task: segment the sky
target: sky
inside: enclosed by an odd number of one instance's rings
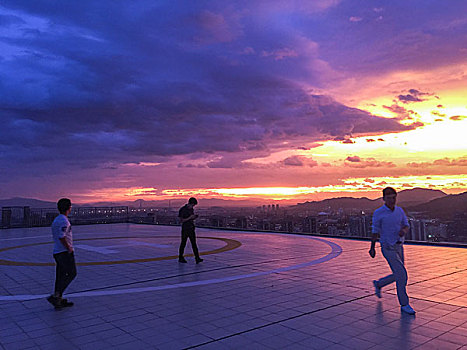
[[[322,0],[258,1],[95,1],[65,2],[2,0],[0,8],[0,198],[23,197],[52,200],[65,196],[76,202],[155,200],[188,197],[297,202],[340,196],[378,197],[382,188],[390,185],[399,190],[420,187],[459,193],[467,190],[467,17],[467,2],[462,0],[442,1]]]

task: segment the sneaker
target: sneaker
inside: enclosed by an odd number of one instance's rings
[[[373,284],[375,289],[375,295],[379,298],[383,297],[382,296],[381,293],[381,289],[378,285],[376,280],[373,280]]]
[[[60,298],[55,297],[54,295],[49,295],[51,296],[47,297],[47,301],[51,304],[57,309],[62,307]]]
[[[401,306],[401,312],[407,313],[407,314],[411,315],[415,315],[416,312],[415,311],[410,305],[404,305],[406,306]]]
[[[204,261],[205,260],[201,258],[197,258],[196,260],[196,264],[197,264]]]
[[[74,305],[74,303],[64,298],[62,298],[60,302],[60,305],[63,307],[70,307]]]
[[[181,257],[178,259],[179,264],[180,263],[187,263],[187,260],[185,258]]]

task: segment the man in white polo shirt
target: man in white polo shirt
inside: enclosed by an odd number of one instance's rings
[[[68,219],[68,216],[71,212],[72,205],[70,199],[66,198],[62,198],[56,203],[60,214],[56,217],[51,226],[54,243],[53,256],[56,262],[56,276],[54,294],[50,295],[47,299],[55,308],[59,309],[65,307],[73,306],[73,303],[62,297],[64,291],[75,277],[77,273],[76,270],[71,225]]]
[[[396,281],[397,293],[402,312],[413,315],[416,313],[409,304],[409,299],[406,290],[408,276],[407,271],[404,265],[404,257],[403,248],[404,236],[409,232],[409,226],[407,218],[403,210],[396,205],[397,192],[392,187],[388,187],[383,190],[383,199],[386,204],[374,211],[372,231],[373,233],[369,254],[373,259],[376,255],[375,244],[379,234],[382,253],[391,268],[392,274],[377,280],[373,281],[376,296],[381,299],[381,288]]]

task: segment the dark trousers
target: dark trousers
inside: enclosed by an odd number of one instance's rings
[[[56,262],[56,273],[55,288],[55,292],[61,296],[70,283],[75,278],[77,274],[75,262],[74,253],[62,252],[53,255]]]
[[[179,257],[183,257],[184,253],[184,251],[188,238],[190,239],[191,244],[194,255],[197,260],[199,257],[199,253],[198,248],[196,242],[196,238],[195,231],[193,230],[182,230],[181,245],[180,243],[179,253]]]

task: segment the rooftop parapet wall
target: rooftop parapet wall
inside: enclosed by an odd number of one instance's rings
[[[200,211],[201,215],[196,223],[197,227],[231,230],[289,233],[319,236],[369,240],[371,236],[371,215],[339,217],[324,217],[316,216],[299,217],[292,215],[250,215],[204,210]],[[170,210],[166,208],[133,208],[124,206],[114,207],[79,207],[75,206],[69,217],[72,225],[127,223],[166,225],[172,226],[179,225],[178,210]],[[406,242],[439,245],[456,245],[467,246],[467,239],[463,240],[463,235],[457,223],[445,224],[438,223],[434,225],[432,221],[410,219],[411,230],[406,237]],[[58,214],[58,210],[50,208],[46,209],[23,207],[2,207],[1,214],[0,228],[12,228],[49,226]],[[447,235],[452,231],[456,231],[459,239],[451,239],[453,234]],[[436,228],[443,228],[443,234],[437,234]]]
[[[17,207],[2,207],[1,214],[0,228],[38,227],[45,226],[50,226],[57,215],[59,215],[57,209],[51,208],[41,208]],[[76,225],[81,224],[118,223],[123,223],[128,222],[129,214],[129,210],[127,206],[121,206],[117,207],[74,207],[69,217],[72,224]]]

